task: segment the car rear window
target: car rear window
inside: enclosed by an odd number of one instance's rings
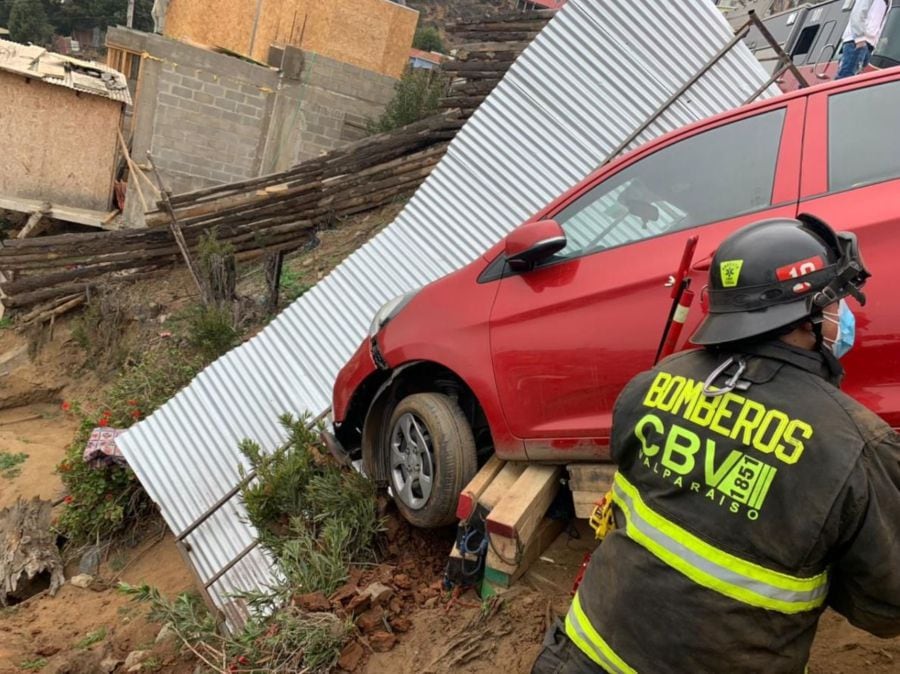
[[[835,192],[900,177],[900,153],[897,140],[898,126],[897,121],[900,114],[900,82],[895,81],[833,95],[829,100],[829,190]]]
[[[764,209],[770,206],[785,109],[780,108],[703,132],[655,152],[604,181],[555,216],[567,234],[568,245],[553,260],[571,258]]]

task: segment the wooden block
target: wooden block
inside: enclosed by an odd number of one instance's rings
[[[532,465],[525,470],[503,498],[491,511],[486,522],[487,531],[501,536],[501,545],[495,545],[503,557],[511,558],[515,555],[517,539],[522,546],[528,543],[546,513],[560,486],[561,466]]]
[[[526,469],[525,464],[518,462],[506,462],[500,471],[483,492],[477,502],[488,510],[492,510],[508,492],[513,486]]]
[[[605,496],[607,492],[596,491],[573,491],[572,493],[576,517],[580,519],[589,519],[597,503]]]
[[[573,492],[580,491],[601,492],[605,494],[611,488],[614,475],[617,469],[616,464],[602,463],[577,463],[566,466],[569,474],[569,487]]]
[[[460,494],[457,510],[457,518],[461,520],[467,519],[472,513],[482,494],[501,471],[505,463],[494,454],[478,472]]]
[[[564,529],[566,523],[561,520],[555,520],[545,517],[539,524],[529,542],[525,545],[518,565],[512,565],[502,560],[489,545],[485,573],[485,580],[501,587],[508,587],[522,576],[536,559],[548,548]],[[491,541],[495,547],[500,537],[491,533]]]

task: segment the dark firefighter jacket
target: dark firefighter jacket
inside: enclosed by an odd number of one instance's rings
[[[803,672],[820,614],[828,604],[859,627],[882,637],[900,634],[900,439],[881,419],[833,386],[823,355],[772,342],[746,349],[741,356],[747,366],[738,389],[712,398],[702,394],[703,381],[730,355],[702,350],[678,354],[636,377],[624,390],[615,405],[611,449],[619,468],[612,490],[616,527],[595,552],[566,620],[566,634],[595,662],[610,672]],[[722,389],[734,366],[714,383]]]

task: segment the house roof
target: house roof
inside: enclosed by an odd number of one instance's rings
[[[535,4],[542,6],[547,9],[559,9],[565,4],[566,0],[529,0]]]
[[[434,52],[430,52],[411,47],[410,52],[410,58],[417,58],[423,60],[439,65],[442,63],[443,57],[441,54]]]
[[[125,76],[105,65],[84,61],[51,52],[39,46],[25,45],[0,39],[0,70],[43,81],[48,84],[58,86],[128,104],[132,103]]]

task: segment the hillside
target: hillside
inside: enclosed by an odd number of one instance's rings
[[[516,0],[408,0],[406,4],[420,12],[420,25],[434,25],[442,29],[446,26],[447,22],[459,19],[476,19],[494,14],[506,13],[515,9]]]

